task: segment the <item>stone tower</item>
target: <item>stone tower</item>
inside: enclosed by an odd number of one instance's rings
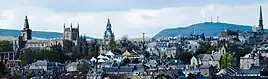
[[[71,41],[75,43],[75,45],[77,45],[79,40],[79,25],[78,23],[77,28],[73,28],[72,25],[72,23],[70,23],[70,27],[65,27],[65,23],[64,26],[63,24],[64,30],[63,34],[64,33],[63,39],[66,40]]]
[[[25,16],[25,20],[23,29],[21,31],[21,35],[24,41],[29,40],[33,39],[32,38],[32,31],[29,27],[29,25],[28,21],[27,16]]]
[[[259,19],[258,32],[264,33],[262,32],[264,32],[263,25],[262,10],[262,6],[260,6],[260,12]]]
[[[101,50],[108,51],[114,51],[116,44],[115,43],[115,39],[114,34],[111,29],[112,28],[109,17],[108,20],[106,27],[106,30],[104,34],[103,45],[103,49]]]

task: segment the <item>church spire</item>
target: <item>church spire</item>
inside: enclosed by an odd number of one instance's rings
[[[107,31],[111,31],[111,27],[110,18],[108,18],[106,29]]]
[[[108,18],[108,20],[107,24],[110,24],[110,18]]]
[[[259,20],[262,20],[262,6],[260,6],[260,13]]]
[[[32,32],[30,28],[29,27],[28,19],[26,15],[25,17],[25,20],[23,28],[21,31],[21,35],[23,38],[23,40],[31,40],[32,38],[31,32],[32,34]]]
[[[29,25],[27,15],[25,16],[24,29],[29,29]]]
[[[77,24],[77,28],[79,29],[79,21]]]
[[[262,12],[262,6],[260,6],[260,10],[259,21],[259,26],[258,24],[259,28],[259,31],[263,32],[264,31],[263,27],[263,23]]]
[[[65,30],[65,24],[64,22],[63,27]]]
[[[72,28],[72,23],[70,23],[70,28]]]

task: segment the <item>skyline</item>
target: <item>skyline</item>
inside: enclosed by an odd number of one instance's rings
[[[37,31],[44,31],[63,32],[63,26],[64,22],[68,27],[71,21],[75,28],[79,21],[81,34],[85,34],[92,37],[102,38],[104,34],[106,24],[108,18],[110,18],[113,29],[112,29],[117,39],[124,35],[128,35],[130,37],[140,37],[142,33],[146,33],[146,36],[152,36],[164,29],[169,28],[174,28],[184,26],[186,26],[197,23],[204,22],[206,16],[206,21],[210,21],[211,15],[215,23],[216,17],[219,16],[219,22],[231,23],[245,25],[251,25],[258,26],[259,10],[259,6],[262,5],[263,9],[264,28],[267,28],[268,23],[266,23],[266,19],[268,16],[266,15],[268,6],[264,6],[268,3],[268,1],[262,0],[254,1],[256,0],[239,0],[235,1],[229,0],[225,1],[217,0],[205,0],[201,2],[193,0],[163,1],[158,0],[154,1],[149,0],[143,1],[124,0],[106,1],[103,0],[99,1],[89,0],[85,0],[73,2],[70,0],[61,0],[55,1],[57,2],[43,0],[39,1],[30,0],[22,1],[12,0],[10,1],[3,1],[6,2],[0,9],[0,24],[1,28],[6,29],[17,29],[21,30],[23,26],[24,16],[27,15],[29,19],[30,29]],[[18,3],[11,4],[15,1]],[[47,5],[51,3],[49,2],[53,2],[53,4]],[[240,3],[238,4],[232,4],[234,3]],[[101,3],[100,5],[97,3]]]

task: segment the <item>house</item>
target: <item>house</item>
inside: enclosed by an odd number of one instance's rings
[[[159,63],[155,60],[149,60],[145,65],[149,67],[156,67],[158,64]]]
[[[230,66],[224,69],[221,69],[220,71],[216,73],[216,75],[221,76],[223,75],[228,76],[235,76],[239,69],[233,66]]]
[[[222,57],[223,54],[217,53],[212,53],[212,55],[211,55],[213,59],[211,65],[213,66],[217,66],[215,67],[220,68],[220,64]]]
[[[186,43],[186,49],[187,47],[188,51],[191,51],[195,53],[196,50],[199,49],[200,45],[198,42],[198,40],[188,40]]]
[[[228,29],[224,30],[221,34],[221,35],[219,39],[222,40],[228,40],[234,38],[238,38],[239,34],[239,30],[231,30]]]
[[[192,70],[198,69],[197,68],[198,66],[202,64],[201,60],[196,58],[194,55],[190,60],[190,65],[189,69]]]
[[[191,61],[190,65],[193,66],[200,65],[202,63],[200,62],[199,61],[194,55],[190,60]]]
[[[201,60],[202,65],[211,65],[212,63],[213,58],[212,58],[211,54],[200,54],[196,57]]]
[[[96,62],[98,60],[94,57],[93,57],[89,60],[92,62]]]
[[[9,69],[16,67],[20,67],[21,60],[8,60],[6,64],[6,67]]]
[[[86,74],[87,78],[85,79],[103,79],[103,78],[105,74],[103,70],[99,69],[92,69],[92,71],[88,71],[87,76]]]
[[[200,54],[196,57],[201,60],[201,64],[204,65],[208,65],[217,66],[215,67],[220,68],[220,64],[221,60],[223,54],[219,52],[226,52],[225,51],[227,50],[222,49],[224,50],[221,50],[218,52],[214,52],[211,54]]]
[[[50,62],[46,60],[39,60],[35,62],[31,64],[30,64],[28,69],[33,70],[40,69],[46,72],[63,72],[65,70],[63,65],[57,62]]]
[[[240,69],[236,74],[236,76],[260,76],[260,71],[261,71],[265,68],[258,66],[252,66],[248,69]]]
[[[77,66],[78,68],[79,62],[72,62],[68,64],[65,66],[67,72],[73,72],[78,71]]]
[[[156,47],[157,43],[158,42],[152,42],[147,44],[147,48],[146,51],[148,51],[151,55],[154,54],[158,55],[160,53],[158,48]]]
[[[248,69],[252,67],[250,66],[259,66],[260,64],[259,65],[260,61],[260,58],[259,60],[260,56],[256,53],[253,53],[253,50],[252,52],[248,54],[243,57],[240,57],[240,69]]]
[[[199,66],[199,71],[200,71],[202,75],[206,76],[210,76],[214,74],[215,74],[216,70],[216,68],[211,65],[203,65]]]
[[[177,52],[177,47],[174,46],[174,47],[167,48],[166,50],[167,50],[165,54],[167,55],[167,58],[174,58]]]
[[[129,52],[128,51],[127,49],[123,54],[125,56],[130,56],[133,55]]]

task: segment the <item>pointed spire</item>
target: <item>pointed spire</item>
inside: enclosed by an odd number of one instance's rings
[[[260,32],[264,32],[263,25],[262,10],[262,6],[260,6],[260,11],[259,20],[258,31]]]
[[[110,24],[110,18],[108,18],[108,20],[107,24]]]
[[[25,17],[24,28],[28,28],[29,30],[29,25],[27,15]]]
[[[28,21],[27,14],[25,17],[25,21]]]
[[[86,35],[84,33],[84,40],[86,40]]]
[[[65,24],[64,22],[63,27],[65,30]]]
[[[79,29],[79,21],[77,24],[77,28]]]
[[[72,23],[70,23],[70,28],[72,28]]]
[[[111,27],[110,18],[108,18],[106,29],[107,31],[111,31]]]
[[[260,6],[260,13],[259,20],[262,20],[262,6]]]

